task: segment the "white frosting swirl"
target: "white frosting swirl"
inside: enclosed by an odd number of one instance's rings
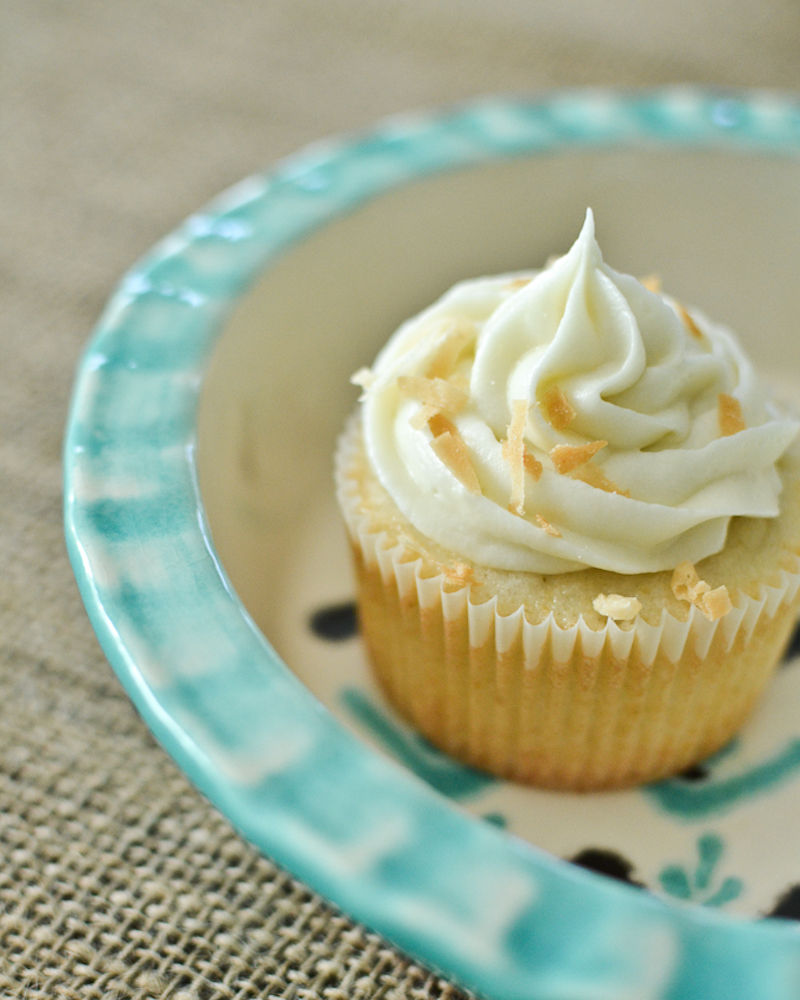
[[[694,562],[722,549],[731,516],[775,517],[782,483],[775,465],[800,428],[767,397],[734,335],[695,312],[690,316],[675,302],[605,265],[596,241],[591,211],[572,250],[537,274],[484,278],[458,284],[427,310],[401,326],[377,358],[364,401],[364,433],[368,457],[381,483],[406,517],[426,537],[473,563],[499,569],[555,573],[595,567],[625,574],[669,570],[685,559]],[[420,393],[410,392],[402,377],[430,377],[446,360],[449,380],[469,392],[468,402],[455,413],[444,412],[464,443],[481,491],[469,490],[433,445],[435,432],[424,420]],[[525,401],[524,447],[543,467],[540,475],[524,474],[524,506],[509,510],[514,480],[502,447],[518,400]],[[579,472],[558,472],[551,453],[557,445],[580,445],[607,442]],[[743,429],[721,433],[720,395],[740,404]],[[590,468],[603,487],[574,478]],[[553,398],[567,406],[554,416]]]

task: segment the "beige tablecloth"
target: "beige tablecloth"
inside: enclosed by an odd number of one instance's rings
[[[417,1000],[461,995],[332,908],[247,845],[183,777],[137,717],[101,653],[82,609],[62,542],[59,449],[73,370],[83,343],[118,276],[151,244],[217,191],[309,141],[331,133],[363,127],[385,114],[496,92],[590,83],[649,85],[674,81],[795,88],[800,87],[800,18],[795,2],[704,4],[694,2],[518,0],[138,0],[134,5],[95,0],[5,0],[0,6],[0,288],[0,560],[0,991],[18,997],[295,998]]]

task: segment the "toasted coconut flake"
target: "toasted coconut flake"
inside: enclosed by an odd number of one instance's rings
[[[657,294],[661,292],[662,288],[662,281],[660,275],[656,274],[651,274],[640,279],[641,284],[650,291]]]
[[[444,433],[450,433],[455,436],[459,434],[454,424],[440,413],[436,413],[427,421],[433,437],[437,437]]]
[[[703,334],[699,327],[686,309],[681,303],[677,303],[678,312],[682,321],[690,333],[695,337],[699,339],[703,339]]]
[[[585,464],[600,450],[607,445],[608,441],[596,441],[579,446],[563,444],[554,446],[549,453],[556,469],[561,474],[566,474]]]
[[[422,404],[420,407],[409,420],[410,425],[416,430],[420,430],[426,426],[432,418],[438,414],[438,409],[434,406],[430,404]]]
[[[544,416],[553,428],[557,430],[566,429],[574,420],[577,414],[564,393],[559,386],[552,386],[545,394],[542,401]]]
[[[399,376],[397,382],[400,392],[404,395],[430,405],[441,411],[456,415],[466,404],[469,398],[467,394],[441,378],[435,378],[431,379],[419,376]]]
[[[442,340],[432,353],[428,363],[427,374],[429,378],[447,379],[451,375],[460,355],[464,349],[475,337],[475,325],[464,317],[454,317],[445,321]]]
[[[549,535],[556,537],[562,537],[561,531],[555,526],[546,520],[541,514],[536,514],[536,523]]]
[[[523,462],[525,471],[537,482],[541,476],[543,469],[542,463],[532,455],[529,451],[525,450],[523,456]]]
[[[607,477],[602,469],[592,461],[588,461],[576,469],[572,474],[572,478],[579,480],[595,488],[611,493],[615,493],[626,498],[630,498],[630,491],[620,487]]]
[[[718,420],[722,436],[730,436],[746,428],[740,403],[736,398],[726,393],[720,393],[718,397]]]
[[[528,407],[525,400],[514,400],[512,404],[512,418],[507,430],[507,437],[502,446],[502,455],[509,468],[511,480],[511,497],[509,509],[520,516],[524,515],[525,493],[524,475],[525,471],[524,460],[524,433]]]
[[[446,431],[432,440],[431,446],[438,457],[470,492],[477,495],[481,495],[481,487],[466,445],[458,433],[454,428],[454,431]]]
[[[696,603],[706,618],[710,621],[715,621],[727,615],[732,610],[732,603],[726,586],[723,585],[713,590],[710,590],[702,595],[702,596]]]
[[[512,279],[503,287],[508,290],[518,290],[526,286],[531,282],[532,278],[524,278],[523,277]]]
[[[617,621],[629,621],[634,619],[642,609],[642,603],[635,597],[627,597],[616,594],[607,595],[600,593],[593,601],[593,608],[600,614]]]

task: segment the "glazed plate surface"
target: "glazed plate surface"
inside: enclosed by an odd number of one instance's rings
[[[422,960],[490,998],[795,998],[800,992],[800,924],[765,915],[800,916],[800,860],[794,839],[800,804],[800,659],[789,657],[751,723],[727,750],[690,774],[634,792],[584,796],[540,792],[493,781],[438,755],[396,720],[370,683],[353,625],[351,576],[330,480],[333,443],[357,396],[348,376],[370,360],[395,327],[462,277],[535,267],[569,247],[590,204],[606,260],[620,271],[661,275],[666,289],[734,328],[767,377],[788,397],[800,394],[800,344],[793,327],[799,311],[800,111],[792,101],[772,95],[722,95],[681,89],[649,94],[574,92],[527,100],[489,100],[441,114],[391,121],[365,136],[319,145],[230,191],[165,240],[126,277],[102,319],[79,372],[66,446],[68,543],[87,607],[110,660],[158,738],[197,784],[252,841],[333,901]]]

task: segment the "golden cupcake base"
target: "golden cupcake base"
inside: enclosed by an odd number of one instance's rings
[[[467,565],[425,540],[407,523],[373,475],[364,455],[359,425],[354,420],[342,436],[337,457],[337,491],[352,543],[358,588],[361,630],[376,677],[390,702],[429,742],[465,763],[504,778],[551,789],[587,791],[628,787],[677,774],[725,745],[745,722],[777,665],[800,610],[800,457],[790,457],[782,515],[772,520],[734,519],[725,549],[697,565],[713,588],[726,583],[734,606],[723,618],[709,622],[698,608],[673,596],[669,572],[623,576],[593,569],[551,577],[487,570]],[[595,613],[591,599],[599,593],[636,594],[643,606],[635,621],[616,623]]]
[[[493,628],[481,646],[470,645],[467,613],[448,621],[439,607],[421,608],[415,589],[401,596],[396,586],[385,584],[378,566],[369,567],[357,547],[354,552],[358,583],[360,627],[376,677],[388,699],[405,718],[434,745],[462,761],[504,778],[546,788],[583,791],[625,788],[678,773],[724,746],[743,724],[771,676],[797,618],[797,600],[780,605],[773,618],[762,613],[749,638],[741,629],[730,648],[723,629],[718,628],[704,657],[687,648],[679,662],[672,662],[661,648],[650,663],[642,661],[635,638],[628,658],[618,658],[607,640],[599,653],[585,653],[579,636],[566,660],[554,655],[552,636],[547,637],[536,666],[527,666],[521,632],[509,648],[499,653]]]

